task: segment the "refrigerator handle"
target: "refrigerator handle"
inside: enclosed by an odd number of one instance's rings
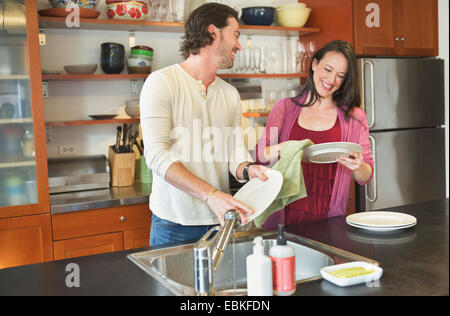
[[[373,128],[375,124],[375,97],[374,76],[374,65],[372,61],[368,60],[362,60],[362,65],[361,69],[362,75],[361,74],[362,90],[362,106],[363,110],[367,113],[366,108],[364,92],[365,88],[365,64],[369,65],[370,69],[370,79],[371,99],[371,103],[370,107],[371,115],[371,122],[367,124],[369,128]]]
[[[375,139],[374,137],[369,135],[369,139],[372,145],[372,153],[374,162],[374,166],[372,182],[373,192],[372,197],[373,198],[369,197],[367,190],[367,184],[366,187],[365,194],[368,202],[373,203],[377,200],[377,190],[376,163],[376,144]]]

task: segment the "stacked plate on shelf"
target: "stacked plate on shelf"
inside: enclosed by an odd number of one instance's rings
[[[415,226],[417,223],[417,219],[413,216],[407,214],[394,212],[380,211],[370,211],[368,212],[358,213],[347,216],[346,223],[354,227],[370,231],[379,232],[383,232],[399,230]]]

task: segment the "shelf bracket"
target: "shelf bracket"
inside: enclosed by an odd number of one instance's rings
[[[48,98],[48,82],[46,81],[42,81],[42,88],[43,94],[43,98]]]
[[[135,32],[133,31],[129,31],[129,45],[131,49],[133,47],[136,46],[136,41]]]
[[[134,97],[138,97],[139,95],[138,84],[138,80],[131,80],[131,95]]]
[[[39,29],[39,42],[40,46],[45,46],[46,44],[46,35],[44,30],[43,29]]]

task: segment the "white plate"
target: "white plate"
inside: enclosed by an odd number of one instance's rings
[[[361,261],[355,261],[357,262],[352,262],[330,266],[322,268],[320,271],[321,274],[324,279],[339,286],[344,287],[358,284],[365,283],[373,282],[381,278],[383,273],[383,269],[373,264]],[[331,271],[348,268],[353,268],[356,267],[361,267],[367,270],[374,270],[374,272],[365,275],[348,278],[343,278],[337,277],[329,273]]]
[[[322,164],[331,163],[335,163],[339,157],[348,157],[351,152],[362,152],[363,148],[359,144],[347,142],[328,142],[309,146],[304,149],[303,159],[302,160],[306,162],[317,163]]]
[[[359,226],[381,228],[388,228],[403,227],[411,225],[415,225],[417,223],[417,219],[413,216],[407,214],[395,212],[377,211],[370,211],[366,212],[358,213],[347,216],[346,220],[348,223],[355,224]]]
[[[351,226],[369,231],[376,232],[387,232],[394,231],[407,228],[412,227],[416,225],[416,223],[415,223],[408,225],[401,226],[383,227],[375,227],[369,226],[359,225],[352,223],[347,220],[346,222]]]
[[[263,213],[271,204],[275,199],[280,191],[283,183],[283,176],[278,170],[269,170],[264,173],[269,178],[265,181],[263,181],[258,178],[254,178],[247,182],[234,196],[235,199],[244,203],[253,209],[255,213],[247,217],[247,224]]]

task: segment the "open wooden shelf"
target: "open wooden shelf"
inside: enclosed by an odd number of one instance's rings
[[[102,30],[114,30],[159,32],[184,33],[184,23],[166,22],[139,21],[99,19],[92,19],[80,18],[80,28],[73,28],[73,29]],[[274,26],[264,26],[240,25],[241,34],[251,35],[290,36],[304,36],[306,35],[320,32],[320,28],[313,28],[309,27],[297,28]],[[65,17],[47,17],[41,16],[39,19],[39,27],[42,29],[49,28],[66,29]]]
[[[134,123],[138,123],[140,122],[140,118],[131,118],[127,119],[114,119],[96,120],[92,119],[92,120],[67,121],[49,122],[44,123],[47,127],[64,126],[75,126],[96,125],[121,124]]]
[[[42,74],[42,80],[44,81],[59,80],[57,81],[66,80],[134,80],[145,80],[149,74],[83,74],[79,75],[65,74]]]
[[[269,112],[244,112],[243,115],[244,117],[257,118],[263,117],[267,117],[269,116]]]

